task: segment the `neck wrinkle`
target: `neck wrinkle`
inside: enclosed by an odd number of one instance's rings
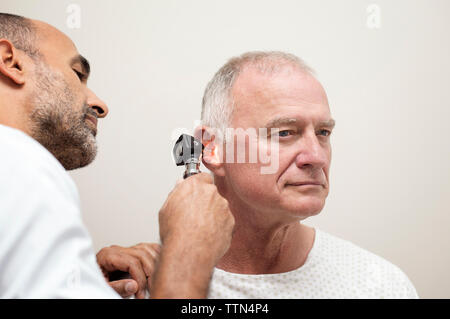
[[[290,271],[298,268],[304,263],[311,248],[314,237],[314,229],[303,225],[297,220],[282,223],[282,222],[271,224],[264,223],[259,219],[264,219],[264,214],[262,213],[247,211],[245,213],[239,212],[234,207],[230,207],[235,217],[235,228],[232,241],[229,249],[219,262],[216,267],[229,272],[247,274],[259,274],[280,273]]]

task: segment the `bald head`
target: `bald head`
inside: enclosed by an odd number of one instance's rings
[[[254,51],[245,53],[239,56],[231,58],[226,64],[219,69],[207,86],[204,93],[202,105],[202,123],[206,126],[215,128],[219,136],[223,135],[226,128],[230,126],[235,104],[234,88],[236,80],[249,71],[255,71],[260,75],[271,77],[276,74],[287,72],[300,73],[310,77],[314,77],[314,72],[305,62],[295,55],[279,51]],[[260,82],[257,79],[255,83]]]
[[[55,42],[63,43],[71,49],[75,49],[75,46],[71,40],[63,33],[56,28],[47,23],[12,14],[2,13],[0,11],[0,39],[7,39],[13,44],[15,48],[23,51],[32,58],[41,57],[40,53],[40,49],[46,40],[51,40],[52,44]]]

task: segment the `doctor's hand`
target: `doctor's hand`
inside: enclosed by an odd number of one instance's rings
[[[215,265],[228,249],[230,245],[234,226],[234,218],[229,208],[228,202],[219,193],[210,175],[206,173],[201,173],[192,176],[178,183],[169,195],[159,213],[160,236],[162,244],[161,254],[151,291],[151,298],[206,298],[210,279]]]
[[[115,245],[101,249],[97,254],[97,262],[101,269],[105,278],[110,286],[120,295],[124,298],[134,295],[139,299],[146,298],[146,291],[150,289],[153,273],[156,267],[155,266],[158,260],[160,251],[160,245],[155,243],[141,243],[131,247],[123,247]]]

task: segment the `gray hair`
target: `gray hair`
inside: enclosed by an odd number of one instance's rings
[[[33,58],[39,55],[39,51],[36,46],[36,29],[32,21],[24,17],[12,14],[2,13],[0,11],[0,39],[3,38],[8,40],[18,49],[24,51],[28,55]]]
[[[247,66],[253,66],[263,73],[267,73],[272,74],[288,66],[293,67],[309,74],[315,76],[314,72],[305,62],[295,55],[278,51],[252,51],[230,59],[225,65],[221,67],[208,84],[205,90],[202,103],[202,112],[201,114],[202,124],[215,129],[220,138],[224,137],[225,131],[231,122],[234,106],[234,101],[231,92],[235,81],[240,73]]]

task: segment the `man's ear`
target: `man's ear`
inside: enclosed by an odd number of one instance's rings
[[[22,85],[25,83],[25,79],[23,69],[23,62],[21,59],[21,55],[18,49],[17,50],[10,41],[6,39],[0,39],[0,74],[2,75],[17,85]]]
[[[200,126],[195,129],[194,134],[196,138],[200,140],[204,146],[203,154],[202,159],[203,164],[215,175],[224,177],[225,173],[223,165],[222,156],[223,149],[221,144],[217,135],[217,131],[212,128],[204,126]]]

